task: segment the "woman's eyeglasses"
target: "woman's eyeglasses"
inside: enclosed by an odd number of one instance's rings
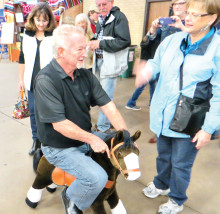
[[[172,6],[182,6],[186,4],[186,2],[181,2],[177,3],[173,3]]]
[[[187,11],[186,10],[186,15],[189,16],[193,17],[194,18],[207,16],[212,14],[207,13],[205,14],[199,14],[191,13]]]

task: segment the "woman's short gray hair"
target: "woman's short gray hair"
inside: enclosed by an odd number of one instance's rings
[[[68,49],[69,45],[70,38],[75,34],[79,34],[83,36],[84,34],[84,32],[82,28],[75,26],[67,24],[63,24],[56,28],[53,32],[53,54],[56,59],[58,56],[58,48],[61,47],[65,49]]]

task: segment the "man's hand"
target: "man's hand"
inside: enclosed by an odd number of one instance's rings
[[[90,50],[94,51],[96,49],[100,48],[99,45],[100,41],[98,40],[93,40],[89,42],[88,45],[90,49]]]
[[[64,120],[59,122],[52,123],[54,130],[55,130],[65,136],[65,137],[87,143],[90,145],[94,152],[102,153],[106,152],[108,157],[110,158],[110,154],[109,149],[106,143],[101,139],[95,135],[91,133],[85,131],[71,121],[67,119]]]
[[[197,150],[198,150],[203,147],[207,145],[209,142],[211,138],[211,134],[208,133],[202,130],[201,130],[199,131],[198,131],[192,141],[192,143],[196,143],[196,146]]]
[[[95,137],[90,144],[90,145],[94,152],[101,153],[102,153],[106,152],[109,159],[110,157],[110,152],[108,147],[106,143],[98,137],[94,135]]]

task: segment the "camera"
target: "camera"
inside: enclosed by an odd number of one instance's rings
[[[175,20],[169,17],[164,17],[166,18],[159,18],[159,24],[163,26],[167,26],[167,25],[175,23]]]

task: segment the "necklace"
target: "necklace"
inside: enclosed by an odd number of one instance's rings
[[[35,37],[39,40],[43,40],[45,36],[44,37],[44,32],[36,32]]]

